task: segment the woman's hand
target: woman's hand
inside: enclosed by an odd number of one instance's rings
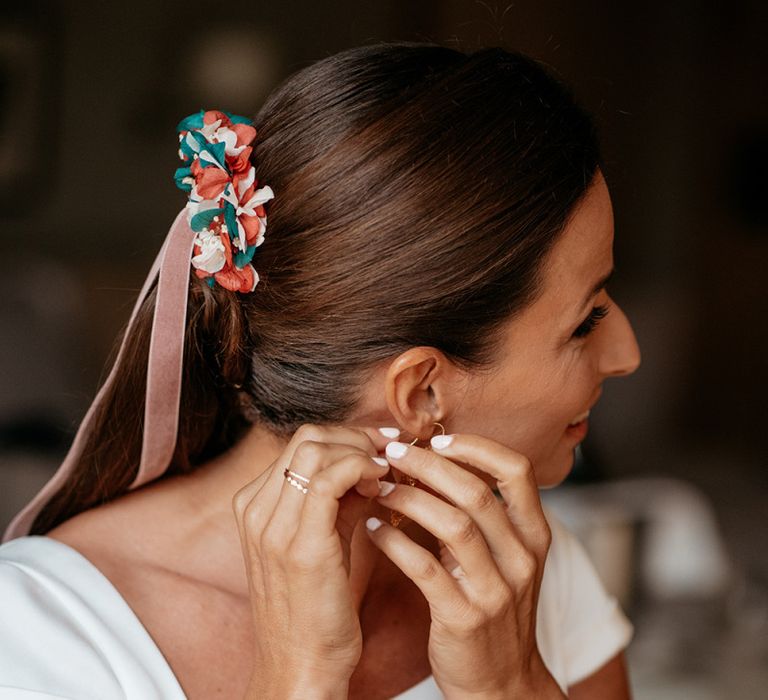
[[[429,658],[435,678],[446,698],[565,698],[543,663],[536,642],[536,611],[543,569],[552,536],[543,513],[532,469],[526,458],[495,441],[477,435],[455,434],[447,447],[436,452],[409,445],[403,457],[395,458],[389,446],[386,457],[397,469],[412,476],[450,501],[450,503],[420,488],[398,484],[388,495],[377,498],[382,504],[405,514],[439,539],[442,544],[441,561],[402,532],[375,519],[369,519],[369,533],[376,545],[420,588],[429,603],[431,612]],[[454,458],[494,477],[505,503],[500,502],[485,481],[448,458]]]
[[[349,582],[350,542],[354,527],[372,497],[378,494],[378,479],[390,470],[385,460],[379,457],[384,466],[373,460],[391,438],[384,437],[378,430],[365,428],[324,427],[307,424],[299,428],[279,457],[263,474],[233,494],[233,504],[246,564],[255,630],[255,657],[248,697],[346,698],[349,679],[363,651],[360,625]],[[306,494],[289,484],[284,475],[285,467],[311,480]]]

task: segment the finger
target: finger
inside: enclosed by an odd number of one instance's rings
[[[399,484],[386,487],[386,495],[382,495],[377,498],[385,507],[394,509],[406,515],[447,545],[456,561],[466,573],[466,584],[471,588],[474,595],[481,597],[497,593],[505,582],[489,549],[479,527],[469,514],[430,494],[420,488]]]
[[[386,445],[393,438],[383,435],[378,429],[365,426],[356,427],[334,426],[324,426],[312,424],[302,424],[294,434],[276,464],[276,469],[270,476],[267,487],[274,490],[275,496],[282,486],[283,470],[293,461],[295,452],[301,444],[306,441],[346,445],[356,447],[372,457],[383,451]]]
[[[244,548],[246,542],[245,529],[246,513],[251,509],[257,511],[253,506],[255,497],[259,493],[270,476],[271,470],[266,468],[259,476],[236,491],[232,496],[231,503],[235,518],[241,542]],[[249,516],[247,521],[251,522],[252,516]],[[261,513],[261,507],[257,512]]]
[[[372,457],[362,450],[350,445],[329,444],[311,441],[303,441],[294,452],[292,461],[288,467],[293,484],[284,476],[280,494],[271,516],[265,528],[265,535],[268,539],[272,536],[278,538],[283,542],[291,541],[296,532],[307,495],[320,474],[329,469],[336,463],[341,462],[351,456],[358,457],[354,461],[358,466],[357,479],[347,486],[347,490],[359,485],[361,480],[372,481],[378,492],[377,479],[388,472],[388,465],[374,462]],[[302,488],[297,488],[296,483]]]
[[[525,546],[519,538],[506,512],[504,506],[485,482],[476,475],[447,458],[432,451],[409,445],[404,457],[394,458],[391,449],[387,449],[387,459],[400,470],[411,475],[436,492],[442,495],[471,517],[478,526],[493,557],[499,564],[506,579],[510,580],[519,574],[514,564],[526,556]]]
[[[458,465],[454,464],[454,460],[464,463],[494,477],[498,483],[498,488],[505,502],[507,518],[512,524],[524,546],[529,549],[543,562],[551,537],[549,527],[543,512],[534,474],[529,459],[494,440],[473,434],[454,434],[449,436],[436,436],[442,438],[450,437],[450,441],[436,440],[431,451],[408,445],[403,457],[390,459],[392,447],[388,447],[387,458],[393,465],[430,485],[436,480],[439,473],[450,470],[453,474]],[[487,512],[493,512],[492,504],[488,501]],[[445,461],[436,460],[438,456],[446,457]]]
[[[362,479],[375,479],[384,475],[388,469],[375,462],[367,455],[356,453],[348,453],[312,477],[306,495],[299,494],[303,499],[302,506],[296,520],[297,524],[295,538],[304,543],[310,543],[336,536],[336,522],[339,510],[339,500]]]
[[[365,426],[351,428],[340,426],[322,426],[308,423],[300,426],[295,432],[279,457],[269,468],[253,481],[248,483],[233,496],[233,506],[238,524],[242,521],[244,511],[250,502],[258,496],[260,501],[258,511],[253,517],[254,525],[262,528],[271,517],[283,487],[285,468],[291,464],[296,450],[302,442],[309,441],[351,445],[373,456],[383,451],[386,444],[398,428],[387,428],[388,435],[382,434],[379,429]]]
[[[458,611],[466,606],[466,596],[458,582],[429,551],[414,542],[405,533],[375,517],[370,517],[366,522],[366,531],[377,547],[420,589],[432,608],[440,610],[442,614],[449,617],[452,610]]]

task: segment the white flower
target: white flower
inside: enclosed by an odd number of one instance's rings
[[[211,141],[211,137],[218,129],[222,123],[222,119],[218,119],[213,122],[209,124],[205,124],[202,128],[198,129],[199,132],[204,135],[206,139],[210,142]]]
[[[237,133],[228,127],[220,127],[215,131],[214,135],[218,142],[225,142],[225,154],[232,156],[237,156],[246,148],[246,144],[239,146],[236,145],[237,141]]]
[[[266,228],[266,217],[257,216],[256,207],[274,198],[274,192],[268,185],[255,190],[249,199],[243,202],[239,200],[253,183],[255,179],[255,170],[252,165],[246,177],[239,182],[236,196],[232,188],[229,184],[222,194],[222,199],[228,202],[234,206],[238,228],[237,237],[239,241],[238,248],[244,252],[247,248],[246,233],[240,219],[241,215],[252,217],[256,216],[260,223],[260,231],[255,245],[259,246],[264,240],[264,235]]]
[[[242,197],[245,193],[255,181],[255,167],[250,165],[247,175],[239,180],[238,185],[238,197]],[[237,202],[234,202],[235,206],[237,205]]]
[[[186,133],[186,143],[193,152],[193,158],[198,157],[201,161],[201,167],[206,167],[212,165],[222,170],[226,170],[205,147],[201,147],[200,143],[194,138],[192,130]],[[205,135],[209,143],[213,143],[205,131],[209,127],[207,126],[203,129],[197,130]],[[219,119],[216,123],[217,125],[220,121]]]
[[[210,200],[202,199],[198,193],[196,185],[193,178],[192,188],[188,196],[189,198],[186,206],[188,214],[188,221],[191,221],[196,214],[209,209],[219,209],[220,207],[218,200]]]
[[[224,266],[226,262],[225,247],[218,235],[207,229],[198,232],[195,239],[195,243],[200,246],[201,250],[200,254],[193,256],[191,260],[193,266],[211,274],[220,271]]]
[[[258,217],[260,224],[260,230],[257,238],[254,244],[257,247],[261,245],[264,242],[266,229],[267,217]]]
[[[274,198],[274,194],[272,190],[269,186],[264,186],[254,191],[252,197],[246,202],[241,203],[237,208],[236,215],[245,214],[248,216],[252,216],[256,215],[256,207]]]

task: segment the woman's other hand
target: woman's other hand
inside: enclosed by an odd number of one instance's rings
[[[327,427],[308,424],[300,427],[279,457],[263,474],[233,494],[233,501],[248,577],[255,633],[254,665],[248,697],[314,698],[347,697],[348,683],[362,653],[361,628],[349,581],[350,543],[355,524],[362,515],[370,498],[378,494],[378,478],[388,473],[389,465],[379,456],[381,464],[373,460],[389,440],[374,428]],[[283,472],[286,468],[309,479],[307,494],[288,483]]]
[[[544,565],[552,536],[541,506],[538,490],[528,459],[497,442],[477,435],[454,434],[448,446],[436,452],[409,445],[402,457],[395,457],[394,442],[387,449],[387,459],[399,470],[412,476],[450,502],[417,487],[400,484],[377,499],[385,506],[403,513],[441,540],[441,561],[398,529],[371,518],[368,522],[370,535],[379,548],[420,588],[430,605],[431,617],[429,656],[435,678],[446,698],[507,698],[511,697],[560,698],[565,697],[542,661],[535,637],[537,605]],[[448,458],[452,457],[496,478],[504,503],[499,500],[485,481]],[[447,436],[439,436],[435,446]]]

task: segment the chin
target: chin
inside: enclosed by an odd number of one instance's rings
[[[557,458],[550,460],[540,466],[534,463],[533,467],[537,484],[540,489],[547,489],[556,487],[564,481],[570,473],[574,465],[575,459],[575,450],[570,450],[566,456]]]

